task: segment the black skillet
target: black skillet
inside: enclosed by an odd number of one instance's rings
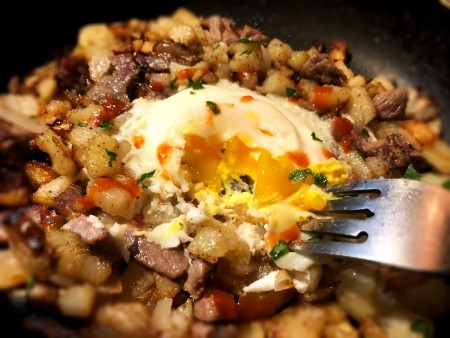
[[[104,6],[81,0],[60,2],[52,6],[41,3],[26,5],[19,1],[8,4],[8,8],[0,12],[0,28],[3,36],[0,42],[0,91],[5,91],[8,78],[15,74],[19,74],[50,59],[63,48],[72,46],[75,42],[78,28],[85,23],[124,20],[133,17],[146,19],[170,13],[179,6],[184,6],[200,15],[219,14],[231,17],[241,24],[247,23],[257,27],[270,37],[277,37],[288,42],[295,48],[308,48],[317,41],[328,45],[333,39],[342,39],[348,43],[351,55],[351,68],[368,77],[382,73],[395,78],[400,85],[406,84],[419,87],[436,99],[443,113],[444,124],[448,130],[444,135],[450,142],[450,10],[439,2],[449,0],[382,0],[372,1],[346,0],[236,0],[219,1],[205,0],[164,0],[148,1],[144,4],[135,2],[109,2]]]
[[[179,6],[183,6],[202,16],[217,14],[235,19],[238,24],[251,24],[270,37],[277,37],[289,43],[296,49],[305,49],[318,42],[328,45],[335,39],[342,39],[348,43],[351,56],[350,67],[368,78],[378,74],[385,74],[395,79],[398,84],[418,87],[435,99],[442,111],[446,141],[450,140],[450,11],[437,0],[381,0],[373,1],[343,0],[273,0],[233,0],[223,1],[201,0],[180,1],[170,0],[156,0],[143,3],[131,2],[109,2],[105,5],[75,1],[59,2],[50,6],[40,2],[27,5],[19,1],[11,3],[0,12],[0,29],[2,36],[0,43],[0,92],[5,91],[10,77],[16,74],[23,75],[29,70],[49,60],[63,50],[74,45],[79,27],[87,23],[125,20],[132,17],[148,19],[164,14],[170,14]],[[3,328],[10,326],[15,320],[5,313],[4,300],[0,299],[0,323]],[[450,337],[450,319],[444,318],[439,325],[437,338]]]

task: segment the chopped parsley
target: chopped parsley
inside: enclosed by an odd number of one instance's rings
[[[323,141],[323,140],[317,137],[315,133],[316,132],[312,132],[311,136],[314,141],[324,142]]]
[[[26,290],[28,294],[35,285],[36,284],[36,280],[34,276],[30,276],[27,281],[26,286]]]
[[[317,186],[322,187],[322,188],[326,186],[328,182],[327,179],[327,178],[324,174],[320,173],[314,175],[315,183]]]
[[[78,121],[77,126],[82,127],[87,127],[88,125],[88,123],[86,122],[79,122]]]
[[[422,174],[418,173],[415,169],[411,163],[406,170],[404,176],[405,179],[414,180],[420,180]]]
[[[114,121],[108,121],[104,120],[106,121],[102,121],[99,127],[101,128],[99,129],[105,130],[105,131],[112,127],[114,125]]]
[[[304,168],[306,169],[298,169],[292,172],[289,176],[289,180],[292,182],[296,182],[305,180],[308,176],[313,176],[314,178],[314,183],[318,186],[322,188],[326,186],[328,183],[327,178],[324,174],[320,173],[315,174],[308,168]]]
[[[449,189],[450,191],[450,179],[447,180],[442,183],[442,187],[446,189]]]
[[[238,55],[250,55],[252,52],[252,50],[248,49],[247,49],[243,51]]]
[[[275,260],[281,257],[289,252],[289,247],[286,241],[282,240],[279,240],[271,250],[269,253],[270,256]]]
[[[194,91],[190,91],[190,95],[195,95],[196,93]]]
[[[188,87],[189,87],[195,90],[204,89],[203,83],[201,81],[197,82],[196,82],[191,79],[189,79],[189,83]]]
[[[299,95],[299,93],[297,89],[289,87],[286,87],[285,92],[286,92],[286,96],[289,98],[297,98]]]
[[[117,157],[117,154],[114,152],[107,149],[105,149],[106,152],[109,157],[108,166],[111,167],[112,167],[112,161],[115,161]]]
[[[213,51],[218,49],[220,47],[220,43],[218,43],[214,46]]]
[[[242,38],[238,40],[239,43],[248,44],[256,43],[259,41],[254,41],[247,38]]]
[[[370,136],[368,130],[365,128],[364,127],[361,131],[361,134],[367,138]]]
[[[208,108],[212,111],[214,115],[216,115],[220,114],[220,109],[217,104],[211,101],[206,101],[206,104]]]
[[[292,172],[289,177],[289,180],[293,182],[296,182],[304,180],[307,176],[312,175],[313,175],[312,171],[310,169],[306,168],[307,169],[298,169]]]
[[[81,104],[77,107],[80,109],[88,108],[87,107],[87,106],[83,104]]]
[[[153,177],[154,174],[156,170],[154,170],[149,172],[148,172],[141,175],[141,176],[138,180],[138,184],[142,186],[144,188],[148,188],[148,186],[144,184],[144,182],[145,180],[150,178]]]
[[[174,88],[177,81],[178,80],[176,76],[175,78],[171,80],[169,86],[171,87],[169,88]]]
[[[432,336],[432,328],[428,322],[424,320],[420,319],[414,319],[411,323],[410,327],[411,331],[419,333],[421,333],[424,338],[431,338]]]

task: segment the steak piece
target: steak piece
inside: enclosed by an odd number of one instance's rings
[[[334,64],[330,59],[329,61],[328,55],[323,53],[317,53],[311,56],[310,56],[303,66],[302,71],[302,76],[306,78],[314,80],[322,84],[328,84],[341,85],[346,79],[345,74],[338,68]]]
[[[101,241],[105,239],[109,236],[109,232],[106,228],[98,227],[95,223],[95,217],[92,219],[83,215],[71,220],[67,223],[63,225],[62,229],[76,234],[80,236],[83,241],[88,244],[93,244],[97,242]]]
[[[182,288],[189,293],[193,299],[198,299],[203,291],[204,289],[207,278],[210,268],[208,264],[202,259],[196,257],[192,262],[187,271],[188,275],[187,279]]]
[[[404,119],[405,117],[407,101],[408,101],[408,93],[406,89],[402,88],[396,88],[396,89],[385,91],[375,95],[372,99],[378,114],[379,119],[384,120],[397,120]]]
[[[149,268],[172,279],[176,279],[182,275],[188,270],[189,264],[189,259],[184,254],[183,249],[175,248],[163,249],[160,245],[148,241],[145,237],[139,236],[140,237],[135,237],[135,239],[129,250],[130,250],[131,256],[137,261],[143,264]]]

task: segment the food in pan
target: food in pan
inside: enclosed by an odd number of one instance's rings
[[[450,147],[443,141],[439,108],[427,95],[412,87],[400,87],[385,74],[368,79],[349,68],[347,44],[342,40],[300,51],[247,25],[237,26],[232,19],[216,15],[202,19],[182,7],[171,15],[153,19],[88,25],[80,29],[75,48],[20,78],[11,79],[9,92],[0,97],[1,186],[0,250],[0,287],[26,330],[46,336],[103,337],[333,337],[431,337],[435,331],[435,320],[450,313],[450,287],[444,278],[362,262],[304,255],[294,250],[296,243],[319,239],[301,231],[303,225],[318,217],[333,196],[326,188],[354,180],[403,177],[426,180],[449,187]]]

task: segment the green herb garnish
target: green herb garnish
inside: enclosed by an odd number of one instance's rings
[[[206,101],[206,104],[208,108],[212,111],[214,115],[216,115],[220,114],[220,110],[217,104],[211,101]]]
[[[450,179],[447,180],[442,183],[442,187],[446,189],[449,189],[450,191]]]
[[[192,81],[194,80],[189,79],[189,83],[188,87],[189,87],[195,90],[204,89],[203,83],[201,81],[197,82]]]
[[[405,179],[414,180],[420,180],[422,174],[418,173],[415,169],[411,163],[406,170],[404,176]]]
[[[318,138],[315,133],[316,132],[312,132],[311,136],[313,140],[321,142],[323,142],[322,139]]]
[[[326,186],[328,182],[327,179],[327,178],[324,174],[320,173],[314,175],[315,183],[317,186],[322,187],[322,188]]]
[[[427,321],[420,319],[414,319],[411,323],[410,328],[413,332],[422,333],[423,338],[430,338],[432,335],[432,329],[431,325]]]
[[[243,51],[238,55],[250,55],[252,52],[253,51],[248,49]]]
[[[79,109],[83,109],[87,107],[86,105],[82,104],[81,103],[78,107]]]
[[[370,136],[368,130],[365,128],[364,127],[361,131],[361,134],[367,138]]]
[[[107,149],[105,149],[106,152],[109,157],[108,166],[111,167],[112,167],[112,161],[115,161],[117,157],[117,154],[114,152]]]
[[[171,80],[169,86],[171,87],[169,88],[174,88],[177,81],[178,80],[176,76],[175,78]]]
[[[138,180],[138,184],[142,186],[144,188],[148,188],[148,186],[143,183],[146,179],[153,177],[154,174],[156,170],[153,170],[153,171],[142,174],[140,178]]]
[[[82,127],[87,127],[88,125],[88,123],[86,122],[79,122],[78,121],[77,126]]]
[[[289,247],[286,241],[282,240],[279,240],[271,250],[269,253],[270,256],[275,260],[281,257],[289,252]]]
[[[99,127],[101,128],[99,129],[105,130],[105,131],[112,127],[114,125],[114,121],[102,121]]]
[[[292,172],[289,176],[289,180],[292,182],[296,182],[304,180],[307,176],[312,175],[313,175],[312,171],[308,168],[304,169],[298,169]]]
[[[27,292],[28,294],[35,285],[36,283],[36,280],[34,276],[30,276],[27,281],[26,285],[27,286],[25,287]]]
[[[220,43],[218,43],[214,46],[213,51],[218,49],[220,47]]]
[[[297,98],[299,95],[299,93],[297,89],[289,87],[286,87],[285,92],[286,92],[286,96],[289,98]]]
[[[251,40],[247,38],[242,38],[237,41],[244,44],[249,44],[257,42],[255,41]]]

